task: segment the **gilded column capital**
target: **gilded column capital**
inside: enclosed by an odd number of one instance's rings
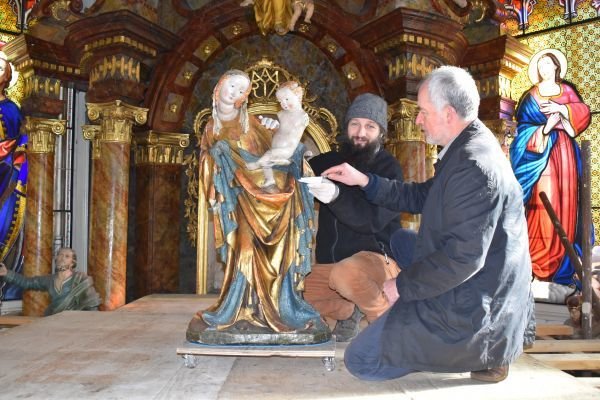
[[[125,142],[129,143],[131,140],[132,127],[134,123],[140,125],[146,123],[147,119],[148,109],[134,106],[124,103],[120,100],[101,103],[86,103],[88,110],[87,109],[88,118],[92,121],[101,120],[102,131],[101,134],[101,140],[111,142]]]
[[[29,138],[28,151],[30,153],[54,153],[56,136],[64,134],[66,130],[66,120],[61,120],[38,118],[26,116],[24,128],[27,133]]]
[[[397,101],[389,107],[389,111],[391,123],[394,128],[395,136],[394,138],[389,138],[393,141],[403,142],[410,141],[425,142],[425,138],[421,128],[415,123],[418,112],[418,107],[417,102],[405,98]]]
[[[185,148],[189,146],[190,142],[189,134],[185,134],[164,132],[160,132],[149,130],[149,131],[134,135],[135,153],[135,161],[136,165],[143,164],[177,164],[182,165],[184,160],[183,152]]]
[[[489,128],[496,137],[501,145],[508,146],[512,140],[516,135],[517,122],[505,119],[497,119],[495,120],[483,120],[484,124]]]
[[[100,138],[99,140],[101,129],[101,125],[82,125],[82,134],[84,139],[92,141],[92,159],[96,159],[100,158]]]

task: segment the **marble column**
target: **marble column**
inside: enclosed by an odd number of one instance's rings
[[[64,134],[67,121],[26,117],[24,128],[27,133],[29,142],[27,151],[28,165],[27,200],[24,229],[24,275],[29,277],[52,274],[53,209],[54,189],[54,153],[56,136]],[[42,316],[49,303],[49,297],[47,292],[35,291],[25,291],[23,297],[23,314],[27,316]]]
[[[154,293],[177,293],[179,289],[179,243],[181,220],[180,214],[181,206],[181,177],[183,162],[183,151],[189,144],[189,135],[183,134],[149,131],[134,136],[135,148],[136,181],[135,262],[135,296],[140,297]]]
[[[405,181],[412,182],[423,182],[433,175],[431,155],[423,133],[415,122],[418,111],[417,103],[409,99],[400,99],[389,107],[391,114],[391,124],[393,131],[389,133],[389,137],[386,146],[391,153],[398,159],[402,167]],[[420,222],[420,216],[406,213],[402,213],[401,218],[402,226],[409,229],[417,230]]]
[[[129,166],[133,123],[145,124],[147,116],[148,109],[132,106],[118,100],[104,103],[87,103],[88,116],[91,121],[99,121],[100,125],[86,125],[83,129],[84,138],[92,141],[92,173],[90,229],[90,244],[88,260],[88,274],[93,277],[95,286],[102,299],[101,310],[113,310],[125,304],[127,243]]]

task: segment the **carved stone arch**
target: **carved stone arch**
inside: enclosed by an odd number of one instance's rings
[[[260,34],[254,21],[252,12],[239,6],[239,1],[226,0],[221,2],[211,2],[199,9],[187,14],[190,19],[177,35],[186,39],[169,53],[162,57],[162,63],[156,69],[148,91],[146,107],[150,109],[148,117],[148,125],[155,129],[163,131],[180,131],[184,118],[184,110],[188,109],[194,87],[208,65],[220,54],[231,45],[250,36]],[[316,46],[331,63],[339,74],[345,81],[347,93],[351,98],[360,93],[368,91],[378,93],[385,80],[385,72],[381,70],[372,51],[361,48],[360,44],[352,38],[352,34],[361,24],[360,18],[343,12],[338,6],[324,2],[318,4],[318,16],[316,12],[311,25],[299,24],[297,31],[286,34],[300,37]]]
[[[303,99],[303,108],[309,115],[310,120],[302,141],[314,154],[331,150],[338,132],[338,125],[336,119],[330,111],[324,108],[314,106],[315,96],[306,90],[306,83],[283,68],[267,59],[263,59],[245,69],[251,80],[251,91],[249,97],[248,112],[254,115],[268,115],[275,116],[280,109],[275,93],[281,83],[291,80],[299,82],[305,89],[305,95]],[[207,201],[199,183],[198,171],[199,147],[205,127],[212,114],[211,108],[205,108],[196,114],[193,126],[195,141],[195,149],[184,161],[188,178],[187,197],[185,201],[185,215],[187,226],[188,237],[192,243],[196,244],[197,252],[197,272],[196,291],[200,294],[206,293],[209,286],[208,278],[210,269],[215,267],[209,264],[209,258],[214,257],[214,252],[210,243],[212,239],[211,232],[209,228],[211,222],[207,207],[203,206]]]

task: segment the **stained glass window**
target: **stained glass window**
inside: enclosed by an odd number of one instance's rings
[[[589,105],[592,112],[592,120],[590,126],[577,140],[589,140],[591,144],[592,214],[595,231],[596,243],[600,240],[600,95],[598,80],[600,73],[600,12],[600,1],[562,0],[535,0],[531,1],[501,0],[504,4],[515,9],[505,24],[506,31],[531,48],[534,53],[545,48],[555,48],[561,50],[567,58],[569,64],[565,79],[573,83],[580,93],[584,102]],[[530,86],[526,68],[513,79],[510,96],[517,101]],[[528,15],[523,10],[523,4],[529,4]],[[569,6],[574,12],[569,13]]]

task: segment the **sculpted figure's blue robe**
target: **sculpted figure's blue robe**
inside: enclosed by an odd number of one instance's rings
[[[25,213],[26,195],[27,167],[26,152],[27,136],[20,133],[22,117],[18,106],[12,101],[8,99],[0,100],[0,260],[10,269],[18,271],[22,268],[22,239],[23,225]],[[4,289],[4,300],[21,299],[21,289],[13,285],[7,285]]]

